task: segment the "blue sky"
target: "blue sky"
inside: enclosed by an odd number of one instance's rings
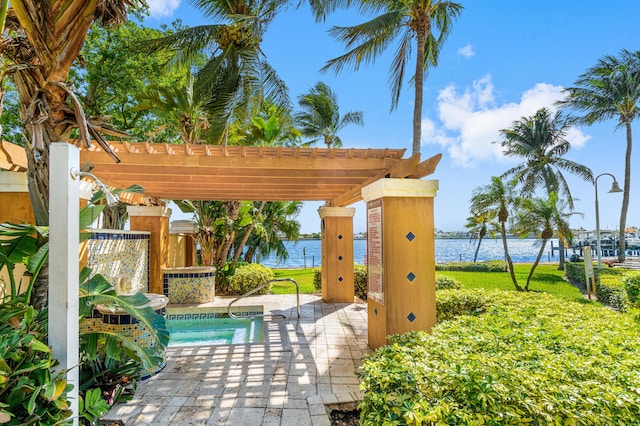
[[[640,3],[636,0],[587,1],[567,0],[514,1],[510,0],[476,1],[460,1],[465,7],[441,53],[439,66],[431,70],[425,82],[423,118],[422,159],[442,152],[443,158],[431,179],[438,179],[440,188],[435,200],[435,228],[450,231],[463,229],[473,188],[490,183],[490,177],[501,174],[516,162],[501,155],[499,146],[490,142],[500,139],[499,131],[511,126],[513,121],[532,114],[541,107],[551,107],[562,95],[562,89],[571,86],[578,76],[605,54],[617,54],[621,49],[640,50]],[[338,95],[341,113],[363,110],[365,127],[348,127],[340,134],[346,148],[406,148],[409,157],[411,149],[413,98],[412,87],[405,86],[397,110],[390,112],[390,92],[387,82],[392,47],[373,64],[354,72],[346,70],[340,75],[319,72],[326,61],[344,53],[343,47],[325,32],[333,25],[352,25],[366,20],[353,12],[340,12],[329,16],[325,24],[316,24],[306,7],[292,7],[278,17],[269,28],[262,45],[266,58],[289,87],[292,100],[306,92],[318,81],[326,82]],[[590,167],[595,175],[612,172],[622,184],[626,143],[624,129],[616,129],[615,121],[592,126],[573,129],[568,137],[573,146],[567,157]],[[189,26],[209,23],[185,0],[148,0],[152,14],[144,23],[153,26],[179,18]],[[584,215],[571,218],[572,227],[595,228],[594,186],[569,176],[569,181],[576,203],[576,210]],[[612,181],[606,175],[599,180],[600,228],[617,229],[622,194],[607,194]],[[637,164],[639,145],[632,157],[631,197],[627,225],[640,225],[640,169],[632,168]],[[321,226],[316,210],[323,203],[307,203],[299,218],[303,232],[317,232]],[[366,229],[365,204],[357,202],[353,229],[358,232]],[[637,131],[638,121],[632,128]]]

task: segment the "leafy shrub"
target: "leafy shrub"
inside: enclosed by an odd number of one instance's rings
[[[367,300],[368,290],[368,273],[367,266],[363,265],[356,264],[354,267],[354,292],[355,296],[363,300]]]
[[[436,271],[454,271],[477,272],[503,272],[507,271],[507,267],[506,262],[499,260],[490,260],[492,261],[476,262],[478,263],[468,262],[450,262],[442,264],[436,264]]]
[[[436,313],[438,322],[455,318],[462,315],[477,315],[486,311],[488,306],[492,303],[492,298],[488,296],[488,293],[481,291],[459,290],[454,289],[445,291],[438,291],[436,294]]]
[[[70,389],[63,372],[53,373],[52,370],[58,362],[52,359],[50,348],[46,345],[47,311],[37,311],[32,307],[20,303],[0,304],[0,378],[0,424],[52,424],[63,421],[73,415],[65,395]]]
[[[321,291],[322,287],[322,282],[321,269],[317,267],[314,271],[313,282],[314,286],[317,291]]]
[[[625,278],[624,283],[627,294],[629,300],[632,304],[637,305],[639,301],[640,297],[640,274],[634,273],[629,275]]]
[[[436,273],[436,281],[435,285],[437,290],[444,289],[460,289],[462,286],[459,280],[449,276]]]
[[[591,304],[587,305],[561,300],[550,295],[497,292],[488,296],[491,302],[483,314],[476,316],[465,315],[453,320],[441,322],[430,333],[414,332],[389,338],[392,344],[380,348],[367,357],[360,374],[365,397],[360,404],[362,425],[446,424],[451,425],[561,424],[592,425],[637,424],[640,417],[640,376],[637,371],[639,361],[640,329],[632,317]]]
[[[583,262],[572,262],[568,263],[565,263],[565,275],[568,280],[573,283],[581,285],[582,288],[586,288],[585,267]],[[596,285],[599,281],[599,273],[598,269],[594,266],[594,274]]]
[[[600,302],[613,308],[619,311],[624,312],[629,308],[629,300],[623,279],[620,275],[602,274],[600,277],[600,281],[596,288],[596,294]]]
[[[275,276],[273,271],[269,267],[255,263],[247,264],[236,268],[234,275],[229,279],[229,289],[232,294],[242,295],[258,287],[268,281],[273,280]],[[253,294],[258,295],[267,294],[271,286],[267,286]]]

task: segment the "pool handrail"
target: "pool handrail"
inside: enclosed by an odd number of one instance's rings
[[[300,310],[300,303],[299,286],[296,280],[289,278],[276,278],[268,281],[246,293],[236,298],[229,303],[227,307],[227,313],[230,318],[237,319],[259,317],[276,316],[284,318],[287,318],[287,316],[283,314],[256,314],[245,316],[238,316],[231,312],[231,306],[238,301],[244,298],[249,296],[267,286],[273,282],[278,282],[289,281],[295,283],[296,288],[297,315],[299,320],[301,315]]]

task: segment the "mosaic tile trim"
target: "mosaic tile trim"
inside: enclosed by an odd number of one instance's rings
[[[138,324],[139,320],[135,317],[128,314],[113,313],[113,314],[104,313],[102,316],[102,320],[104,324],[117,325],[121,325]],[[155,311],[156,313],[161,315],[165,315],[166,308],[162,308]]]
[[[150,234],[139,234],[117,233],[112,233],[96,232],[91,235],[90,240],[150,240]]]
[[[228,312],[209,312],[207,313],[198,313],[186,314],[182,313],[178,314],[168,314],[166,318],[168,322],[169,321],[178,321],[185,320],[183,321],[205,320],[229,318]],[[250,317],[259,315],[263,315],[263,311],[255,311],[237,312],[231,311],[235,316],[242,317]]]
[[[211,272],[189,273],[168,273],[164,272],[163,275],[168,278],[208,278],[213,277],[215,276],[215,272]]]

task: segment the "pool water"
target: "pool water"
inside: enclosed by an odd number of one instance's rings
[[[169,347],[190,346],[225,345],[237,344],[264,343],[264,329],[262,317],[246,318],[235,319],[231,318],[180,319],[169,317],[166,322],[170,333],[170,338]]]

